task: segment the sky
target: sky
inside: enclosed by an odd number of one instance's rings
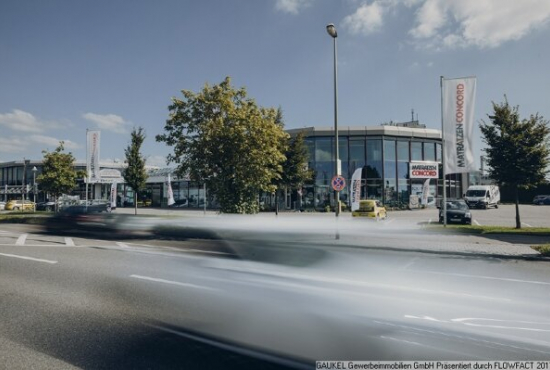
[[[132,127],[143,127],[147,135],[142,151],[149,165],[166,166],[166,156],[172,149],[155,141],[155,135],[162,133],[172,97],[181,97],[181,90],[199,91],[205,83],[217,84],[230,75],[234,87],[243,87],[261,106],[282,108],[286,127],[333,126],[333,41],[326,31],[326,24],[334,23],[338,32],[338,121],[340,126],[375,126],[387,122],[411,121],[411,108],[427,128],[441,129],[440,76],[451,77],[477,76],[476,121],[474,144],[477,163],[483,146],[478,125],[492,111],[492,102],[503,102],[505,94],[511,105],[518,105],[522,118],[537,113],[550,119],[550,0],[205,0],[201,1],[171,0],[146,1],[142,0],[1,0],[0,5],[0,161],[41,159],[43,150],[54,150],[61,139],[77,159],[85,160],[86,129],[101,131],[101,160],[123,162]]]

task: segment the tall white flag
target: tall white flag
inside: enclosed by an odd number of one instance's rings
[[[422,189],[421,204],[426,205],[428,204],[428,199],[430,188],[429,190],[429,186],[430,178],[426,179],[423,185]]]
[[[100,140],[100,131],[87,131],[87,178],[89,183],[95,183],[99,182],[101,177],[100,174],[99,156]]]
[[[468,78],[446,79],[442,79],[442,125],[445,143],[444,154],[446,174],[476,171],[473,152],[473,138],[474,116],[476,89],[476,77],[466,77]]]
[[[173,192],[171,185],[170,174],[168,174],[167,181],[167,202],[168,206],[169,206],[175,203]]]
[[[351,185],[350,206],[352,211],[355,211],[359,209],[359,204],[361,193],[361,184],[362,168],[357,168],[359,169],[356,169],[352,176]]]
[[[114,182],[111,184],[110,197],[111,208],[114,209],[117,207],[117,184],[118,183]]]

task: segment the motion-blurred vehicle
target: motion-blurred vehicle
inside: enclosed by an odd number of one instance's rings
[[[21,200],[9,200],[5,206],[5,210],[12,210],[16,211],[23,210],[34,210],[35,204],[34,202],[26,200],[25,201]]]
[[[145,218],[135,217],[125,214],[119,214],[95,212],[86,212],[85,207],[80,205],[66,208],[55,215],[47,219],[44,226],[45,230],[52,233],[87,234],[98,236],[105,235],[111,238],[129,237],[138,236],[142,237],[150,234],[150,227],[147,226]]]
[[[352,217],[363,217],[376,218],[377,220],[382,219],[387,219],[387,213],[385,208],[379,200],[360,200],[359,205],[359,209],[352,212]]]
[[[6,203],[2,201],[1,203],[0,201],[0,210],[4,210],[5,208]]]
[[[536,195],[533,200],[533,204],[538,205],[550,205],[550,195]]]
[[[447,200],[446,205],[447,205],[446,216],[448,223],[457,222],[470,225],[472,224],[472,216],[469,208],[467,204],[464,200],[459,199],[457,200]],[[443,210],[442,207],[439,212],[439,223],[444,223]]]
[[[470,186],[466,192],[464,199],[467,204],[470,208],[479,208],[486,209],[490,207],[498,208],[498,204],[500,201],[500,194],[499,187],[495,185],[476,185],[474,186]]]
[[[88,201],[82,201],[77,204],[73,205],[66,205],[60,208],[66,213],[71,213],[75,214],[82,213],[99,213],[103,212],[110,213],[111,211],[111,203],[99,200],[90,200]]]

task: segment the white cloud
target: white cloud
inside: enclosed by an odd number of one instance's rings
[[[3,126],[15,131],[32,132],[43,132],[45,124],[41,122],[34,116],[30,113],[21,110],[15,109],[11,112],[13,113],[0,114],[0,126]]]
[[[480,48],[492,48],[497,47],[506,42],[520,39],[532,31],[545,26],[550,19],[550,0],[463,0],[459,1],[451,0],[426,0],[416,13],[416,26],[409,32],[420,46],[426,46],[438,48],[456,48],[473,46]]]
[[[371,2],[364,0],[354,13],[345,17],[343,21],[345,27],[353,34],[368,35],[380,30],[384,25],[387,14],[401,6],[414,9],[414,26],[408,31],[415,45],[419,47],[433,49],[452,49],[468,47],[487,48],[497,47],[508,41],[518,40],[533,31],[547,25],[550,20],[550,0],[393,0],[375,0]]]
[[[32,135],[27,139],[34,143],[42,145],[46,145],[46,148],[41,148],[43,149],[54,150],[58,146],[60,141],[64,141],[64,148],[70,150],[79,149],[81,146],[77,144],[70,140],[66,140],[58,139],[53,137],[41,135]]]
[[[380,30],[383,24],[383,17],[389,3],[381,1],[375,1],[370,5],[366,3],[362,5],[352,14],[345,17],[343,21],[343,26],[348,29],[350,33],[367,35]]]
[[[130,123],[125,121],[122,117],[117,115],[111,114],[103,115],[92,113],[85,113],[82,117],[91,122],[97,125],[100,129],[114,132],[123,134],[128,132],[127,128],[130,126]]]
[[[8,138],[9,137],[0,136],[0,152],[9,154],[16,153],[20,153],[25,151],[29,143],[19,138],[14,137]]]
[[[277,10],[296,15],[303,9],[311,5],[313,0],[277,0],[275,6]]]

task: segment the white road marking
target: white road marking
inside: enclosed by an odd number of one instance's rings
[[[116,242],[116,245],[120,247],[125,249],[129,249],[130,248],[127,244],[120,242]]]
[[[481,225],[478,221],[474,219],[473,221],[477,226],[481,226]]]
[[[138,275],[130,275],[130,277],[138,279],[156,282],[165,284],[181,286],[191,288],[206,290],[218,290],[213,288],[202,286],[174,281],[157,278],[150,277]]]
[[[41,259],[30,257],[17,255],[0,253],[1,256],[16,258],[27,260],[52,264],[55,264],[59,261],[56,261]]]
[[[506,323],[515,324],[530,324],[535,325],[538,327],[545,325],[549,327],[550,323],[532,322],[526,321],[504,320],[496,319],[474,318],[458,318],[456,319],[451,319],[451,321],[461,323],[468,326],[481,327],[504,329],[520,330],[540,332],[550,332],[550,329],[533,328],[517,326],[505,326]],[[498,322],[503,324],[499,325],[491,325],[479,323],[471,322],[468,321],[479,321]]]
[[[503,278],[488,276],[478,275],[474,275],[455,273],[450,273],[431,271],[412,270],[408,270],[408,272],[424,273],[433,274],[445,275],[458,277],[471,278],[494,280],[523,283],[531,284],[544,285],[550,285],[550,282],[525,280],[509,278]]]
[[[16,242],[16,245],[25,245],[26,238],[28,237],[28,234],[24,234],[20,235]]]
[[[401,270],[405,270],[414,264],[418,259],[418,257],[415,257],[411,259],[410,262],[408,262],[405,266],[401,268]]]
[[[67,238],[64,238],[65,242],[65,245],[70,247],[74,247],[75,245],[73,239],[69,237],[65,237]]]
[[[533,226],[524,222],[522,222],[522,224],[528,227],[533,227]]]

